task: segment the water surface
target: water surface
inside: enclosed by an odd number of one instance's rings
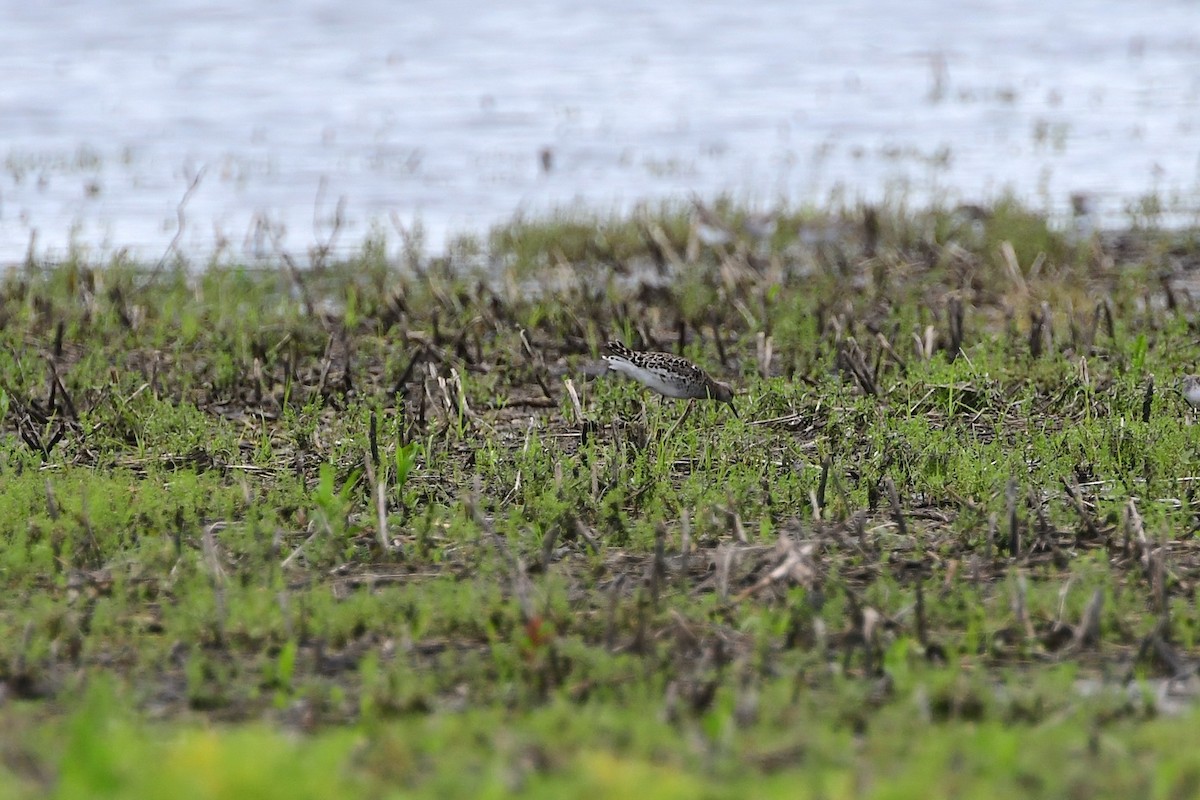
[[[188,255],[269,256],[281,248],[297,255],[329,237],[335,217],[342,219],[335,245],[354,248],[375,229],[397,241],[396,230],[420,221],[433,249],[452,235],[568,204],[607,212],[645,201],[728,194],[753,205],[900,200],[983,201],[1009,189],[1031,205],[1061,214],[1073,193],[1085,193],[1106,220],[1118,220],[1150,192],[1186,216],[1200,206],[1200,6],[1195,0],[912,0],[900,3],[764,0],[748,3],[533,0],[524,3],[229,0],[109,0],[105,3],[0,1],[0,265],[21,261],[34,234],[38,254],[60,256],[73,242],[101,256],[126,247],[139,258],[157,259],[174,239]],[[197,174],[198,179],[178,227],[178,206]]]

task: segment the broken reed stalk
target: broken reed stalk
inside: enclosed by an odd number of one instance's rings
[[[985,558],[989,563],[994,559],[996,536],[998,529],[998,518],[996,513],[992,512],[989,516],[986,540]]]
[[[729,580],[736,554],[735,548],[727,543],[718,547],[716,558],[717,566],[716,581],[718,596],[722,602],[727,602],[729,589]]]
[[[899,370],[901,374],[905,373],[907,369],[906,363],[893,346],[891,341],[881,331],[876,333],[875,338],[880,347],[880,351],[877,354],[875,373],[876,379],[879,373],[881,356],[885,354],[889,357]]]
[[[579,396],[576,388],[573,382],[570,378],[564,378],[564,385],[571,403],[574,419],[574,424],[581,429],[582,429],[586,421]]]
[[[1099,305],[1099,310],[1101,311],[1106,333],[1110,340],[1115,339],[1115,328],[1113,306],[1111,296],[1106,296]]]
[[[825,506],[827,484],[831,467],[831,457],[827,456],[822,461],[820,478],[815,497],[815,515],[818,520],[822,517]]]
[[[224,528],[224,523],[218,522],[206,526],[203,531],[201,539],[204,559],[209,571],[214,597],[215,612],[212,620],[214,636],[218,644],[223,643],[224,639],[226,616],[226,601],[224,589],[227,577],[221,562],[220,552],[215,537],[215,533]]]
[[[756,338],[756,352],[760,377],[766,379],[770,377],[770,367],[773,357],[773,337],[766,335],[764,331],[759,331]]]
[[[1035,639],[1035,632],[1032,621],[1028,613],[1027,596],[1027,583],[1025,574],[1018,572],[1014,581],[1011,602],[1012,610],[1027,641]]]
[[[1031,485],[1027,497],[1028,503],[1033,510],[1037,523],[1037,539],[1054,547],[1052,538],[1053,528],[1048,519],[1045,512],[1045,504],[1039,490]]]
[[[1166,564],[1167,546],[1165,535],[1163,539],[1150,555],[1150,566],[1151,570],[1150,581],[1153,599],[1157,613],[1169,625],[1169,610],[1167,587],[1167,568]]]
[[[541,570],[543,573],[547,572],[552,561],[554,549],[561,532],[560,525],[553,525],[543,538],[541,557]]]
[[[684,265],[684,259],[675,248],[661,225],[656,223],[645,226],[644,230],[658,250],[659,256],[665,263],[669,263],[672,267],[678,269]]]
[[[680,566],[680,582],[686,585],[688,578],[689,561],[691,546],[690,515],[687,509],[683,508],[680,517],[681,539]]]
[[[45,488],[47,512],[52,521],[57,521],[60,514],[60,508],[52,485],[49,479],[45,480]]]
[[[580,448],[585,447],[589,440],[589,433],[596,425],[586,418],[578,392],[571,378],[564,378],[564,385],[571,404],[574,423],[580,438]]]
[[[918,639],[922,646],[928,647],[927,622],[926,618],[925,603],[923,587],[924,580],[919,576],[916,581],[916,596],[915,600],[916,606],[915,610],[916,616],[916,631]]]
[[[884,350],[882,347],[876,350],[874,362],[871,371],[871,378],[872,384],[878,387],[879,381],[879,377],[881,372]]]
[[[659,610],[661,584],[666,574],[665,551],[665,541],[666,537],[665,526],[660,523],[656,528],[654,554],[649,582],[650,584],[651,602],[655,611]]]
[[[1017,484],[1015,479],[1010,478],[1006,488],[1006,502],[1009,527],[1009,536],[1008,547],[1010,555],[1014,558],[1020,557],[1020,545],[1019,524],[1017,512]]]
[[[578,517],[572,516],[571,528],[574,535],[583,541],[588,548],[595,554],[599,554],[601,550],[599,542],[593,534],[583,522]]]
[[[884,478],[885,487],[887,491],[891,510],[894,522],[897,526],[899,533],[902,537],[908,537],[908,531],[907,525],[900,502],[897,490],[891,477],[888,476]]]
[[[850,372],[865,394],[872,396],[878,396],[878,388],[871,370],[867,365],[861,350],[854,339],[848,338],[839,345],[838,356],[838,362],[846,371]]]
[[[369,457],[370,462],[374,467],[378,467],[380,463],[380,459],[378,443],[378,420],[376,412],[373,407],[370,412],[368,433],[369,441]],[[372,479],[372,485],[375,480]]]
[[[1072,644],[1075,649],[1083,648],[1084,646],[1098,644],[1100,639],[1104,593],[1102,589],[1097,588],[1085,608],[1079,625],[1076,629]]]
[[[519,331],[519,336],[524,350],[531,364],[534,379],[548,400],[553,400],[553,395],[548,386],[546,380],[547,370],[544,357],[540,352],[535,351],[527,336],[526,331],[522,327]]]
[[[614,650],[616,634],[616,614],[621,591],[626,581],[626,575],[621,572],[613,582],[609,590],[607,621],[605,633],[605,648],[610,652]]]
[[[1038,309],[1030,311],[1030,319],[1031,325],[1028,342],[1031,358],[1036,359],[1050,352],[1052,340],[1052,328],[1051,313],[1048,303],[1043,302]]]
[[[1069,483],[1064,476],[1062,483],[1070,501],[1084,525],[1089,538],[1094,541],[1100,540],[1103,536],[1095,519],[1084,503],[1081,490],[1078,484]]]
[[[714,313],[714,318],[711,324],[714,339],[718,354],[719,360],[722,366],[728,368],[729,362],[721,335],[721,326]]]
[[[962,300],[957,296],[951,296],[947,310],[947,323],[949,334],[946,350],[950,361],[954,362],[962,351],[964,335],[964,310]]]
[[[373,453],[369,451],[364,454],[364,466],[368,481],[371,488],[376,512],[377,537],[381,552],[388,554],[395,550],[391,543],[387,519],[388,514],[387,497],[385,481],[382,477],[377,479],[378,452],[377,447]],[[372,412],[372,423],[375,419],[374,412]],[[371,442],[374,446],[374,435]]]
[[[1001,255],[1010,279],[1021,295],[1028,295],[1029,290],[1021,270],[1015,249],[1010,241],[1006,240],[1000,243],[999,247]]]

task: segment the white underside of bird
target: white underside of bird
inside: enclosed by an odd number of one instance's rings
[[[1200,382],[1192,382],[1184,381],[1183,394],[1186,401],[1193,407],[1200,407]]]
[[[605,355],[604,359],[608,364],[611,370],[624,374],[640,382],[650,389],[670,398],[681,399],[686,399],[692,396],[683,385],[676,380],[670,380],[657,370],[649,369],[638,366],[616,355]]]

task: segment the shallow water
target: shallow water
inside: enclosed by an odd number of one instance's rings
[[[419,220],[434,250],[451,235],[567,204],[608,211],[643,201],[725,193],[755,205],[892,200],[984,201],[1008,189],[1036,207],[1064,215],[1072,193],[1086,193],[1102,220],[1116,222],[1147,193],[1155,193],[1186,222],[1200,205],[1200,5],[1194,0],[1063,0],[946,0],[726,3],[535,0],[514,6],[467,2],[404,4],[382,0],[270,2],[266,0],[107,1],[102,16],[91,2],[0,0],[0,265],[22,261],[36,230],[35,251],[53,258],[74,242],[101,256],[126,246],[138,258],[157,259],[173,240],[193,258],[216,250],[231,258],[305,252],[343,219],[334,245],[354,248],[375,228],[396,242],[398,229]],[[201,176],[185,205],[179,233],[178,206],[194,176]]]

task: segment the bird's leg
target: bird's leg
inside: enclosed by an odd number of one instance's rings
[[[667,432],[663,438],[665,439],[669,439],[682,422],[690,415],[694,405],[694,399],[689,399],[685,410],[681,416],[676,421]]]

